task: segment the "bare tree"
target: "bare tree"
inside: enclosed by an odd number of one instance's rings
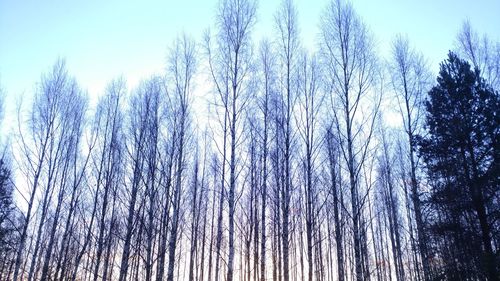
[[[64,107],[65,110],[61,126],[64,130],[67,136],[63,141],[60,152],[60,161],[61,169],[59,177],[55,177],[59,184],[59,193],[57,197],[56,207],[52,216],[52,225],[48,234],[47,248],[45,253],[42,270],[41,279],[45,280],[50,278],[49,269],[57,238],[56,231],[61,227],[59,222],[64,208],[63,204],[68,195],[69,188],[71,187],[72,195],[82,188],[83,184],[83,180],[89,157],[85,157],[83,165],[78,165],[81,160],[80,149],[80,144],[85,122],[86,100],[82,93],[76,88],[69,92]]]
[[[283,154],[283,169],[284,174],[281,191],[282,230],[281,234],[283,269],[283,280],[288,281],[290,278],[290,229],[290,212],[292,192],[292,162],[291,158],[293,137],[292,125],[293,115],[293,110],[297,96],[297,61],[299,48],[299,44],[296,8],[291,0],[284,0],[275,16],[275,23],[278,34],[276,43],[279,48],[278,55],[280,59],[279,85],[278,102],[280,103],[281,115],[282,120],[278,130],[281,130],[284,142],[279,148]]]
[[[229,180],[227,196],[228,206],[228,227],[229,231],[228,238],[227,281],[232,281],[234,273],[235,235],[234,217],[235,213],[235,199],[237,175],[236,171],[237,160],[236,149],[239,137],[238,126],[242,108],[247,100],[245,96],[248,92],[248,84],[251,61],[251,30],[255,22],[256,4],[253,0],[225,0],[220,2],[217,18],[217,43],[214,51],[208,38],[206,45],[211,75],[221,104],[224,117],[223,126],[224,133],[222,177],[222,189],[224,193],[225,179],[225,164],[227,160],[226,147],[226,134],[229,130]],[[216,250],[219,254],[221,240],[221,227],[222,209],[219,209],[219,218]],[[218,265],[219,258],[217,253],[215,280],[218,280]]]
[[[474,67],[478,68],[481,74],[487,81],[487,82],[497,90],[500,90],[500,42],[495,42],[489,39],[486,34],[481,37],[472,27],[469,21],[465,21],[462,26],[462,27],[457,36],[457,48],[460,55],[470,61]]]
[[[272,115],[269,113],[270,103],[270,97],[275,88],[274,81],[275,75],[273,67],[274,61],[270,41],[263,41],[260,48],[260,56],[262,72],[263,87],[262,91],[263,95],[261,104],[261,108],[263,116],[263,123],[262,142],[261,146],[262,156],[261,165],[262,169],[261,186],[261,225],[260,270],[260,280],[266,280],[266,221],[267,201],[268,193],[267,189],[268,185],[268,148],[269,144],[268,141],[270,117]]]
[[[418,166],[418,160],[416,156],[415,138],[421,127],[422,117],[422,104],[429,78],[423,57],[410,48],[408,40],[400,36],[393,42],[393,49],[391,66],[392,80],[392,84],[396,93],[399,108],[403,121],[403,127],[407,137],[408,155],[406,158],[409,163],[411,182],[411,197],[414,211],[419,251],[423,269],[424,279],[430,278],[430,270],[428,260],[428,244],[425,232],[422,210],[421,194],[417,178]]]
[[[128,151],[131,163],[131,179],[129,180],[130,190],[126,223],[124,243],[121,259],[119,281],[126,280],[130,263],[130,256],[134,232],[137,222],[137,217],[140,213],[140,209],[145,207],[141,201],[141,205],[137,206],[137,201],[144,192],[145,181],[151,149],[153,149],[156,145],[157,132],[156,119],[162,93],[162,87],[160,78],[153,78],[142,83],[131,100],[131,108],[129,112],[130,121],[129,134],[131,138],[128,144]],[[139,227],[136,238],[141,236],[142,227]]]
[[[166,126],[167,131],[162,134],[163,152],[164,156],[160,158],[160,173],[162,184],[161,211],[159,234],[156,280],[156,281],[160,281],[164,279],[165,265],[165,261],[167,250],[169,228],[172,217],[170,212],[172,203],[172,190],[174,177],[173,175],[175,167],[175,158],[176,154],[178,129],[175,125],[175,116],[173,99],[169,99],[168,105],[163,115],[167,122]]]
[[[319,189],[315,180],[316,176],[314,175],[316,168],[315,160],[319,150],[319,141],[315,133],[317,129],[319,121],[319,115],[322,103],[322,98],[319,92],[320,80],[320,69],[314,56],[309,57],[304,53],[299,69],[299,95],[300,102],[298,106],[300,114],[297,118],[298,130],[301,136],[302,142],[304,149],[301,164],[303,172],[304,182],[305,208],[305,221],[306,231],[307,253],[308,271],[307,280],[312,281],[314,272],[313,263],[313,247],[320,244],[315,243],[313,236],[318,227],[316,224],[319,199]],[[318,275],[315,279],[319,279]]]
[[[366,270],[368,264],[363,255],[363,249],[366,237],[363,233],[363,201],[367,193],[363,193],[360,175],[370,148],[370,143],[381,98],[369,99],[376,77],[376,62],[371,35],[350,4],[339,0],[330,2],[322,17],[321,26],[321,51],[329,80],[325,81],[330,92],[334,116],[334,123],[340,136],[339,140],[342,157],[345,162],[348,173],[351,199],[351,211],[353,235],[353,243],[355,271],[354,275],[356,280],[365,280],[369,278],[369,274]],[[373,102],[373,107],[368,107],[368,102]]]
[[[442,277],[460,279],[484,279],[481,258],[468,253],[488,253],[489,276],[495,276],[500,220],[495,220],[498,198],[495,160],[496,113],[492,106],[487,134],[467,154],[488,141],[487,175],[474,177],[490,194],[474,203],[483,209],[462,212],[468,194],[438,193],[439,185],[471,172],[466,165],[451,173],[446,168],[438,179],[431,169],[422,169],[416,152],[421,126],[422,105],[429,78],[426,63],[402,35],[395,38],[385,71],[380,70],[373,37],[348,0],[330,0],[319,20],[319,48],[309,50],[302,45],[298,22],[298,11],[293,0],[282,0],[274,15],[270,36],[254,51],[252,34],[257,18],[257,0],[220,0],[216,7],[215,32],[206,31],[203,43],[204,59],[198,62],[197,43],[186,35],[179,36],[168,50],[165,73],[145,79],[129,95],[124,79],[111,81],[93,108],[61,60],[40,80],[30,108],[19,106],[12,164],[4,158],[9,148],[0,154],[0,280],[129,280],[272,281],[428,280]],[[472,78],[484,75],[485,89],[499,90],[500,82],[500,44],[475,32],[467,21],[457,35],[456,50],[479,71]],[[395,105],[401,115],[402,124],[385,124],[380,111],[382,100],[386,110]],[[462,222],[474,222],[477,212],[492,214],[490,219],[483,215],[481,225],[472,223],[465,229]],[[383,101],[384,75],[389,73],[390,97]],[[478,104],[490,107],[497,100],[479,94]],[[197,94],[208,94],[208,117],[198,108],[206,100]],[[201,78],[208,80],[208,88],[194,86]],[[10,189],[16,190],[15,209],[11,201]],[[441,195],[449,199],[460,198],[454,202],[440,202]],[[477,153],[471,161],[484,159]],[[399,126],[389,135],[391,125]],[[472,235],[484,228],[483,235]],[[202,134],[199,124],[207,126]],[[0,105],[4,99],[0,88]],[[197,72],[200,65],[206,72]]]
[[[387,139],[386,132],[381,128],[380,136],[381,140],[382,151],[378,161],[378,184],[380,188],[380,197],[378,198],[380,202],[376,211],[384,213],[384,219],[387,219],[389,231],[389,238],[391,245],[391,249],[396,276],[396,280],[405,280],[405,271],[403,262],[402,241],[402,225],[400,215],[399,197],[393,169],[392,167],[396,166],[393,154],[395,150],[391,149],[391,144]],[[379,251],[383,254],[382,244]],[[392,274],[390,270],[388,274]]]
[[[196,67],[194,42],[184,36],[175,43],[171,55],[169,65],[169,69],[172,75],[173,85],[173,98],[175,101],[175,120],[174,124],[178,129],[177,138],[175,142],[176,146],[176,161],[175,186],[173,192],[173,202],[172,206],[173,210],[171,231],[169,241],[169,259],[167,275],[167,281],[172,281],[174,274],[175,252],[176,251],[180,208],[180,202],[183,172],[185,167],[185,148],[188,138],[187,133],[189,129],[189,113],[191,100],[192,86],[192,80],[195,73],[195,67]]]
[[[121,150],[123,143],[121,143],[122,131],[122,122],[121,101],[125,93],[125,84],[123,80],[115,80],[109,84],[106,94],[99,102],[96,113],[95,128],[98,134],[100,151],[94,157],[93,161],[95,165],[97,189],[94,204],[98,204],[98,198],[102,198],[99,208],[100,213],[96,253],[94,273],[94,280],[98,280],[101,275],[99,274],[101,261],[105,248],[105,237],[106,231],[108,236],[112,235],[111,230],[111,224],[106,226],[106,219],[109,215],[108,205],[113,200],[109,200],[120,182],[120,175],[123,153]],[[106,279],[106,275],[102,275],[102,279]]]
[[[60,194],[56,210],[56,221],[53,225],[51,243],[55,240],[53,236],[56,229],[65,188],[55,185],[61,181],[70,181],[68,170],[72,160],[65,157],[73,154],[78,145],[78,136],[81,132],[80,127],[84,111],[82,94],[75,81],[67,73],[64,60],[59,60],[54,65],[52,71],[43,77],[34,99],[29,121],[29,127],[24,130],[19,119],[19,136],[18,141],[22,157],[22,161],[25,165],[22,169],[31,190],[28,201],[28,205],[17,251],[13,279],[18,280],[23,274],[19,275],[21,264],[23,260],[26,240],[28,236],[28,228],[33,216],[32,211],[38,194],[42,193],[42,200],[39,204],[40,216],[37,230],[34,234],[35,242],[28,275],[28,280],[35,278],[37,257],[41,257],[40,249],[42,241],[42,233],[46,226],[46,219],[54,194]],[[66,130],[66,126],[72,126],[77,125],[76,130]],[[52,248],[45,257],[48,264],[50,259]]]

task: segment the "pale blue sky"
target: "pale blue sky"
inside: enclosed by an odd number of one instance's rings
[[[132,87],[141,79],[163,70],[168,47],[176,36],[183,31],[192,35],[196,40],[200,40],[205,29],[213,24],[217,1],[199,0],[113,1],[0,0],[0,84],[8,96],[7,102],[13,102],[13,98],[23,93],[31,93],[42,72],[48,71],[58,57],[66,58],[69,71],[92,96],[101,94],[109,80],[123,75],[129,82]],[[464,20],[468,18],[475,29],[481,33],[486,33],[494,40],[500,40],[500,0],[352,0],[354,7],[373,32],[377,40],[380,55],[386,55],[391,40],[398,33],[407,34],[411,43],[427,57],[434,71],[438,69],[438,64],[453,47],[456,34]],[[319,18],[328,0],[295,0],[298,10],[301,35],[306,46],[314,47],[318,32]],[[258,11],[258,22],[253,35],[257,43],[263,36],[273,37],[273,16],[281,0],[260,0]]]

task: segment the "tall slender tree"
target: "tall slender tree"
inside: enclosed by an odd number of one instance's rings
[[[270,113],[270,99],[275,87],[274,82],[275,75],[273,66],[274,62],[273,55],[271,48],[271,43],[268,41],[263,41],[260,48],[260,56],[262,72],[262,80],[264,81],[262,90],[261,109],[263,117],[263,127],[261,148],[262,154],[261,165],[262,169],[261,184],[261,231],[260,264],[260,280],[266,280],[266,249],[267,234],[266,221],[268,189],[268,182],[269,174],[268,170],[269,138],[269,126],[271,114]]]
[[[420,186],[417,176],[419,170],[415,139],[421,128],[423,108],[423,104],[424,92],[428,84],[429,77],[423,57],[411,48],[407,39],[399,35],[393,43],[392,58],[390,65],[390,70],[392,74],[392,84],[395,91],[399,110],[403,120],[403,128],[406,135],[406,141],[408,148],[408,155],[405,157],[409,163],[411,200],[413,205],[414,217],[416,225],[416,234],[418,242],[418,253],[422,262],[423,276],[426,280],[430,278],[430,268],[428,258],[428,243],[424,226],[422,206],[422,202]]]
[[[279,130],[284,142],[277,149],[282,150],[282,163],[283,174],[281,178],[280,191],[281,207],[282,218],[281,233],[283,273],[283,280],[288,281],[290,278],[290,244],[291,240],[290,233],[292,228],[290,221],[290,213],[292,197],[292,155],[293,131],[293,110],[297,96],[297,63],[299,47],[298,29],[297,22],[297,12],[294,4],[292,0],[284,0],[275,15],[275,23],[278,34],[276,44],[279,49],[278,55],[280,68],[278,76],[279,80],[277,101],[279,105],[280,122],[276,130]]]
[[[350,4],[337,0],[329,3],[322,17],[321,42],[321,50],[324,63],[329,79],[325,82],[330,93],[334,115],[334,123],[340,135],[340,147],[343,159],[345,163],[349,179],[351,206],[352,230],[355,272],[354,276],[356,280],[364,280],[369,278],[369,273],[366,269],[368,264],[363,253],[367,253],[363,249],[366,237],[364,233],[363,203],[366,196],[363,190],[360,175],[368,154],[381,98],[370,99],[370,93],[376,92],[373,87],[377,72],[375,55],[373,51],[373,43],[370,33]],[[372,102],[374,107],[367,107],[367,102]]]
[[[224,138],[223,152],[222,185],[222,192],[224,192],[225,180],[225,163],[228,162],[229,168],[229,180],[227,193],[228,213],[228,236],[227,281],[232,281],[234,276],[235,240],[235,224],[234,220],[236,207],[235,199],[237,180],[237,147],[240,134],[239,130],[240,116],[243,108],[248,100],[252,50],[251,45],[251,31],[255,22],[256,12],[256,3],[251,0],[225,0],[220,2],[216,23],[218,29],[216,46],[210,46],[210,40],[207,40],[207,50],[212,79],[219,97],[219,103],[222,107]],[[221,231],[221,220],[219,219],[216,252],[220,251]],[[226,152],[227,135],[229,139],[229,153]],[[216,280],[218,280],[218,266],[216,266]],[[223,215],[220,208],[219,218]],[[229,162],[226,155],[229,154]],[[216,264],[219,259],[217,256]]]
[[[93,157],[93,161],[95,165],[97,187],[96,194],[94,201],[94,208],[97,208],[98,200],[102,195],[102,200],[99,207],[100,211],[99,228],[97,237],[96,256],[94,272],[94,281],[99,279],[100,273],[101,260],[105,249],[105,234],[111,235],[111,225],[106,227],[106,219],[110,213],[108,208],[113,192],[117,187],[120,182],[120,166],[123,156],[121,139],[123,126],[122,122],[121,101],[125,94],[125,85],[123,80],[115,80],[108,86],[107,93],[100,100],[96,114],[95,127],[99,140],[99,153]]]
[[[183,175],[185,168],[186,154],[187,144],[189,140],[190,112],[191,97],[193,89],[193,77],[195,73],[196,62],[195,57],[195,46],[193,41],[185,36],[176,42],[172,51],[169,64],[169,69],[172,73],[173,85],[173,94],[175,118],[174,126],[179,130],[175,141],[176,149],[176,159],[175,184],[173,192],[172,205],[173,210],[172,217],[172,223],[169,241],[169,253],[167,277],[167,281],[172,281],[174,278],[174,268],[176,257],[175,253],[178,241],[178,232],[181,208],[180,204],[181,200]]]
[[[320,69],[315,57],[304,54],[300,61],[299,72],[299,102],[298,107],[301,114],[297,117],[298,129],[301,136],[302,144],[304,150],[301,162],[304,186],[305,204],[305,218],[306,234],[308,271],[307,280],[312,281],[314,270],[313,265],[314,261],[313,256],[313,247],[317,244],[314,238],[317,227],[317,219],[319,195],[319,189],[315,174],[316,168],[316,160],[319,150],[319,139],[316,135],[318,125],[321,106],[323,101],[319,91],[320,81]]]

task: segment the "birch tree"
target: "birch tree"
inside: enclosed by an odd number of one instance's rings
[[[155,146],[156,130],[155,122],[156,116],[154,113],[158,111],[162,92],[161,81],[159,78],[153,78],[142,83],[131,98],[131,107],[129,113],[130,120],[128,133],[131,139],[128,142],[127,147],[130,164],[131,176],[127,181],[129,189],[125,227],[125,234],[122,254],[121,258],[119,280],[123,281],[127,279],[128,269],[130,265],[130,258],[133,236],[135,235],[140,237],[139,233],[136,233],[137,225],[138,208],[137,204],[138,198],[143,198],[145,182],[149,154],[151,146]]]
[[[366,27],[354,10],[351,5],[340,0],[336,0],[329,3],[321,19],[321,49],[323,60],[329,79],[325,81],[331,98],[332,110],[334,114],[334,123],[339,134],[340,148],[347,169],[350,193],[352,232],[355,270],[354,274],[355,280],[363,280],[368,279],[370,273],[366,271],[367,261],[363,259],[363,246],[364,240],[363,229],[363,198],[366,198],[360,177],[370,147],[370,143],[381,98],[375,98],[370,100],[376,76],[376,63],[372,38]],[[370,108],[366,105],[370,102],[374,103]]]
[[[228,236],[227,281],[233,281],[234,272],[235,240],[235,224],[234,219],[236,206],[235,199],[237,180],[237,147],[240,135],[239,128],[242,110],[247,100],[252,51],[251,40],[251,31],[255,22],[256,10],[256,3],[251,0],[223,0],[219,5],[216,23],[218,29],[215,46],[211,46],[210,40],[207,40],[207,49],[209,66],[219,105],[222,106],[224,139],[224,143],[222,147],[222,190],[224,194],[225,178],[225,163],[228,162],[229,170],[229,179],[227,192],[228,214]],[[221,224],[219,220],[216,250],[218,254],[220,252],[221,234]],[[218,258],[217,256],[215,280],[219,280],[218,271]],[[226,135],[229,140],[229,153],[226,153]],[[219,209],[219,218],[221,218],[222,209]]]
[[[172,200],[173,200],[172,206],[173,210],[172,217],[172,223],[169,241],[169,255],[167,277],[167,281],[172,281],[174,276],[175,251],[176,251],[180,212],[180,200],[184,169],[185,169],[185,150],[188,139],[189,125],[190,118],[189,114],[191,99],[191,95],[193,88],[192,80],[195,73],[196,62],[195,59],[195,44],[185,36],[176,42],[172,51],[169,63],[169,70],[172,76],[173,87],[172,92],[174,103],[175,120],[174,125],[179,129],[175,143],[176,147],[176,160],[175,183]]]
[[[24,252],[28,236],[29,226],[33,218],[33,211],[40,210],[40,213],[36,230],[33,234],[35,241],[27,279],[32,280],[36,274],[36,265],[42,241],[42,234],[46,221],[47,214],[54,194],[60,194],[60,200],[65,190],[56,185],[60,180],[67,180],[64,170],[70,160],[63,157],[64,151],[70,146],[68,142],[74,137],[71,133],[79,133],[64,128],[74,121],[78,123],[78,119],[82,117],[83,108],[79,108],[83,94],[74,80],[67,74],[64,60],[59,60],[54,65],[51,72],[43,76],[34,98],[33,105],[29,117],[29,128],[23,128],[20,117],[18,121],[18,143],[21,153],[23,166],[22,171],[26,179],[29,188],[28,205],[20,237],[20,242],[17,249],[13,280],[23,279],[24,272],[20,272],[22,263],[26,257]],[[35,202],[37,195],[43,196],[41,202]],[[35,207],[36,203],[40,204]]]
[[[393,50],[391,63],[392,83],[394,89],[396,93],[398,107],[403,120],[403,128],[407,137],[406,144],[408,148],[408,154],[405,158],[408,160],[411,180],[411,195],[416,225],[416,234],[418,242],[418,250],[422,264],[424,278],[430,278],[430,270],[428,260],[428,244],[424,227],[421,193],[417,176],[418,170],[418,159],[416,155],[415,137],[421,128],[422,116],[422,108],[423,96],[428,83],[428,75],[423,57],[412,49],[409,44],[408,40],[400,36],[393,42]]]
[[[280,68],[279,73],[278,103],[279,103],[281,121],[277,129],[283,138],[283,142],[277,149],[282,150],[283,175],[280,193],[282,218],[281,234],[283,270],[283,280],[288,281],[290,278],[290,243],[291,239],[290,234],[290,211],[292,196],[292,146],[294,133],[292,128],[293,124],[293,110],[297,96],[297,60],[299,48],[299,44],[296,8],[291,0],[284,0],[275,15],[275,23],[278,34],[276,44],[279,50],[278,55]]]

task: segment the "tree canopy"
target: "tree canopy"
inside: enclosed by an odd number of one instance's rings
[[[425,106],[427,110],[426,123],[428,134],[420,139],[420,151],[426,165],[431,189],[430,203],[434,209],[429,226],[441,243],[436,243],[437,250],[447,253],[454,252],[459,259],[446,259],[447,269],[453,277],[460,278],[461,273],[478,277],[489,276],[489,280],[498,280],[498,252],[495,252],[492,243],[498,240],[498,214],[498,197],[500,193],[500,161],[500,133],[499,129],[500,119],[500,98],[486,82],[477,68],[473,69],[467,61],[461,59],[455,54],[450,52],[447,59],[441,65],[437,83],[430,91]]]

